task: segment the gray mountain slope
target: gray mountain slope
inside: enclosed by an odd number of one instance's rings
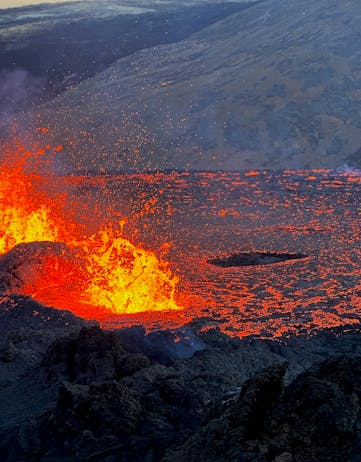
[[[357,167],[361,165],[359,151],[361,143],[361,3],[357,0],[340,2],[336,0],[267,0],[216,23],[181,43],[147,49],[117,61],[109,69],[60,96],[40,110],[40,120],[50,126],[56,139],[65,145],[65,150],[77,167],[96,169],[172,168],[215,169],[336,167],[348,162]]]
[[[117,60],[130,55],[142,49],[181,41],[204,28],[236,12],[248,7],[252,3],[236,2],[217,3],[217,0],[197,2],[190,0],[165,1],[159,2],[140,0],[96,0],[90,1],[61,4],[34,5],[29,7],[0,10],[0,125],[6,119],[17,113],[33,109],[36,105],[43,104],[70,88],[106,69]]]

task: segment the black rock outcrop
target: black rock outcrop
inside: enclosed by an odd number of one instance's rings
[[[0,413],[0,450],[4,461],[72,461],[207,462],[359,462],[361,451],[360,399],[361,395],[361,336],[357,328],[344,327],[310,337],[287,338],[287,343],[254,339],[232,339],[216,330],[203,331],[200,319],[176,334],[169,332],[146,334],[141,327],[116,331],[104,331],[97,326],[87,325],[69,313],[45,308],[28,298],[14,296],[2,302],[0,314],[3,341],[0,358]],[[188,348],[175,348],[182,336],[193,341],[193,356]]]
[[[269,369],[245,383],[239,397],[225,412],[209,422],[178,449],[169,451],[163,461],[168,462],[198,461],[211,462],[235,461],[312,462],[326,461],[331,462],[359,461],[361,457],[360,436],[360,408],[361,356],[336,356],[316,365],[300,375],[283,390],[284,365]]]

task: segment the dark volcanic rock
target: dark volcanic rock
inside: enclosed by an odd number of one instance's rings
[[[72,260],[73,256],[70,249],[64,243],[44,242],[35,242],[19,244],[8,252],[0,256],[0,291],[11,293],[21,293],[25,284],[30,288],[34,280],[40,277],[45,278],[43,266],[47,258],[52,257],[61,261]]]
[[[98,328],[91,328],[55,341],[46,353],[42,362],[51,391],[59,393],[57,401],[47,412],[36,419],[36,426],[30,438],[40,438],[39,444],[35,444],[37,460],[50,460],[56,457],[74,461],[78,456],[90,460],[105,460],[130,461],[160,460],[166,449],[183,441],[198,427],[213,408],[223,407],[222,402],[237,393],[243,380],[249,377],[251,369],[275,360],[276,356],[266,351],[257,358],[247,361],[239,340],[228,340],[227,336],[214,332],[206,333],[203,340],[208,349],[197,351],[193,358],[174,360],[168,367],[154,362],[150,365],[148,359],[140,353],[129,353],[122,347],[120,334],[102,331]],[[5,445],[5,454],[14,454],[13,458],[9,455],[7,460],[16,460],[30,456],[31,440],[27,441],[28,432],[15,429],[12,434],[12,440]],[[25,428],[30,425],[29,421],[24,421]],[[161,345],[165,343],[160,335]]]
[[[360,168],[361,166],[361,146],[357,151],[353,153],[349,156],[346,159],[347,164],[353,167]]]
[[[267,437],[272,439],[273,452],[280,453],[286,450],[292,454],[295,461],[309,460],[314,461],[322,460],[331,461],[346,461],[358,453],[356,442],[360,416],[361,356],[348,357],[341,356],[324,361],[299,376],[286,390],[281,403],[275,410],[269,422]]]
[[[295,379],[283,392],[283,378],[285,370],[283,366],[265,371],[258,376],[246,382],[238,400],[219,416],[208,423],[178,449],[169,451],[163,462],[199,461],[208,462],[236,461],[313,462],[325,461],[334,462],[360,461],[360,414],[361,356],[337,356],[313,367]]]
[[[48,380],[61,379],[81,384],[118,379],[121,377],[134,374],[137,371],[150,365],[148,358],[141,354],[126,354],[124,349],[118,336],[111,332],[105,332],[95,326],[91,328],[84,328],[77,334],[58,340],[51,345],[44,357],[42,364],[46,372]]]
[[[2,295],[0,302],[0,351],[7,351],[6,356],[8,360],[16,351],[26,360],[32,359],[37,360],[42,357],[47,347],[58,338],[73,332],[78,332],[83,327],[93,324],[77,317],[69,311],[58,310],[50,307],[46,307],[29,297],[18,295]]]
[[[288,345],[272,341],[230,338],[216,330],[209,330],[198,335],[202,348],[189,357],[189,350],[184,350],[185,358],[176,357],[183,350],[172,350],[172,333],[154,333],[149,344],[142,328],[111,332],[77,323],[75,318],[65,312],[55,312],[22,297],[23,306],[17,310],[3,302],[4,308],[0,313],[5,343],[0,360],[1,375],[0,388],[0,451],[5,462],[24,460],[44,462],[52,461],[163,462],[359,462],[361,451],[361,422],[359,401],[361,397],[361,337],[357,329],[347,332],[346,328],[319,334],[309,338],[296,337],[288,340]],[[32,334],[37,337],[30,344],[26,325],[32,326]],[[27,368],[25,364],[24,347],[27,341],[29,350]],[[187,326],[183,335],[189,336],[192,326]],[[158,354],[161,348],[170,350],[163,356]],[[67,322],[71,333],[67,335],[64,326]],[[17,333],[15,327],[20,324],[24,330]],[[316,359],[329,358],[313,365]],[[11,331],[5,335],[6,322]],[[13,369],[18,363],[23,369]],[[157,354],[164,363],[157,362]],[[147,357],[147,346],[152,358]],[[36,306],[39,314],[33,314]],[[194,340],[198,337],[193,329]],[[336,351],[344,354],[335,356]]]
[[[264,426],[266,419],[279,400],[284,388],[284,378],[287,368],[287,364],[280,364],[269,368],[263,371],[255,378],[249,379],[244,384],[238,400],[235,404],[230,419],[231,426],[238,426],[240,433],[240,437],[244,440],[251,440],[256,438],[264,430]]]
[[[223,257],[211,259],[206,262],[221,267],[246,266],[251,266],[272,264],[291,260],[304,259],[308,257],[307,255],[300,253],[295,254],[283,253],[259,252],[253,253],[242,253],[234,254],[229,257]]]
[[[75,433],[84,431],[84,429],[101,437],[111,433],[115,436],[120,436],[124,437],[124,433],[128,436],[134,431],[138,424],[142,409],[140,402],[136,399],[128,388],[118,382],[114,381],[112,382],[104,382],[100,384],[93,384],[89,386],[66,384],[60,388],[57,409],[58,415],[63,421],[62,423],[58,422],[59,428],[70,426]]]
[[[48,454],[44,457],[54,457],[59,456],[72,458],[75,454],[90,460],[105,460],[110,454],[116,460],[122,461],[137,460],[141,461],[146,459],[148,453],[154,453],[157,461],[166,448],[181,437],[198,423],[204,404],[198,397],[202,390],[197,392],[189,387],[189,380],[183,379],[170,367],[155,365],[137,373],[131,378],[124,380],[99,382],[88,385],[66,384],[60,388],[58,400],[55,410],[46,415],[46,419],[40,419],[38,423],[40,431],[44,433],[42,450],[39,454]]]
[[[219,462],[246,461],[266,461],[259,449],[260,445],[259,436],[263,432],[266,420],[280,400],[284,385],[284,377],[287,367],[285,363],[263,370],[258,376],[245,382],[238,398],[225,404],[223,410],[219,409],[223,413],[212,419],[193,436],[181,447],[173,451],[169,451],[165,457],[163,462],[188,461],[215,461]]]
[[[204,341],[189,327],[185,326],[173,331],[157,331],[146,333],[144,326],[134,326],[119,330],[117,334],[128,352],[135,353],[143,353],[152,360],[165,364],[171,364],[176,358],[191,358],[195,352],[206,348]]]

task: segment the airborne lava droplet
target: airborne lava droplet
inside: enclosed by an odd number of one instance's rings
[[[66,203],[66,196],[52,187],[58,180],[48,172],[44,175],[44,169],[49,163],[49,157],[61,151],[59,145],[52,151],[48,145],[46,150],[36,145],[30,150],[17,143],[2,148],[1,156],[3,161],[0,168],[0,253],[9,255],[0,257],[2,272],[6,263],[11,265],[16,274],[16,284],[7,283],[7,290],[32,296],[41,302],[61,308],[66,308],[86,317],[96,318],[105,312],[122,313],[133,313],[149,311],[176,310],[181,308],[174,299],[178,278],[172,275],[166,262],[160,261],[153,252],[135,245],[123,236],[122,226],[107,225],[92,233],[87,232],[86,226],[76,221]],[[50,243],[62,243],[61,247]]]

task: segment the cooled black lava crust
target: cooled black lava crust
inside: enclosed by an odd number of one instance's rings
[[[219,257],[212,259],[207,260],[207,262],[215,266],[222,267],[231,267],[252,266],[272,264],[276,263],[290,260],[303,259],[309,256],[301,253],[292,254],[288,253],[254,252],[256,253],[240,253],[234,254],[228,257]]]

